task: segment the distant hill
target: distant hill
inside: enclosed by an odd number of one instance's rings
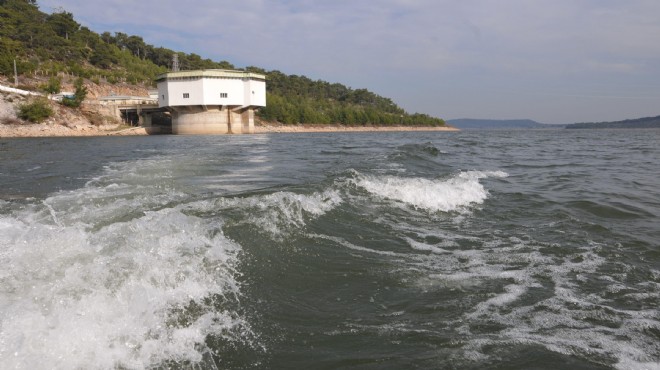
[[[526,119],[501,120],[483,119],[454,119],[446,121],[450,125],[462,129],[534,129],[552,127],[554,126],[543,124],[532,120]]]
[[[567,125],[566,124],[566,128],[571,129],[593,129],[616,128],[660,128],[660,116],[654,117],[648,117],[635,119],[631,119],[619,121],[606,122],[578,123]]]

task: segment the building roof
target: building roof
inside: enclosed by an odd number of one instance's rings
[[[158,82],[173,78],[202,78],[206,77],[225,78],[244,78],[266,80],[266,75],[238,70],[208,69],[206,70],[194,70],[164,73],[156,77],[156,81]]]

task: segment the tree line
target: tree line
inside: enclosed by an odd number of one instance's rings
[[[40,11],[35,0],[0,0],[0,75],[13,76],[13,64],[15,59],[20,74],[38,76],[69,76],[88,79],[94,83],[123,83],[153,85],[155,77],[171,69],[172,56],[177,53],[181,70],[210,69],[235,69],[234,65],[226,61],[213,61],[193,53],[189,54],[151,45],[145,42],[142,37],[119,32],[98,34],[79,24],[71,13],[61,9],[49,14]],[[335,123],[351,125],[444,125],[444,121],[424,114],[409,114],[390,100],[365,89],[353,89],[338,83],[315,81],[304,76],[287,75],[279,71],[269,71],[256,67],[246,67],[248,71],[267,75],[268,105],[258,113],[261,119],[289,124],[302,123]]]

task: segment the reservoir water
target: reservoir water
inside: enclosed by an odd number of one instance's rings
[[[104,369],[214,368],[384,369],[440,368],[497,369],[660,369],[660,130],[522,130],[510,131],[302,134],[73,138],[0,139],[0,369]]]

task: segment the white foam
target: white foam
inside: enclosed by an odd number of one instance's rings
[[[213,207],[221,209],[238,208],[251,215],[247,222],[255,225],[261,230],[269,233],[275,237],[280,237],[290,231],[304,228],[309,220],[317,218],[325,214],[340,205],[343,201],[338,191],[330,189],[323,192],[313,193],[308,195],[289,192],[278,192],[270,194],[252,196],[241,198],[223,198],[214,203]]]
[[[488,196],[488,191],[479,183],[480,179],[491,177],[507,177],[506,173],[499,171],[487,172],[469,171],[460,173],[448,179],[431,180],[424,178],[410,178],[390,176],[376,176],[359,174],[353,183],[379,197],[405,203],[416,208],[435,212],[440,211],[445,212],[462,210],[471,205],[483,203]]]
[[[469,357],[477,353],[486,354],[484,348],[495,345],[518,344],[541,345],[551,351],[572,356],[617,360],[616,368],[657,368],[657,346],[648,332],[660,331],[660,325],[656,310],[628,310],[616,308],[600,295],[581,293],[583,284],[588,284],[607,260],[595,252],[603,246],[591,242],[572,255],[564,257],[549,257],[535,250],[540,247],[520,239],[497,240],[495,236],[491,241],[482,240],[482,249],[468,250],[455,250],[437,257],[436,262],[428,267],[435,271],[421,280],[425,289],[430,286],[427,280],[435,280],[448,283],[443,286],[478,284],[500,281],[512,281],[499,289],[495,289],[487,298],[473,306],[456,323],[456,332],[472,337],[463,350],[465,356]],[[500,324],[504,329],[477,340],[470,330],[472,324],[485,322]],[[520,302],[532,288],[548,286],[547,279],[552,281],[554,295],[524,304]],[[601,279],[608,282],[612,290],[626,284],[615,278]],[[658,297],[657,291],[647,295]]]
[[[496,306],[503,306],[512,302],[516,300],[526,292],[527,288],[521,285],[512,284],[504,287],[506,293],[500,294],[482,303],[487,306],[493,305]]]
[[[426,251],[437,254],[445,254],[450,252],[444,249],[437,246],[419,242],[410,238],[404,238],[407,242],[413,249],[421,251]],[[449,242],[445,242],[445,245],[449,246],[453,246],[456,244],[452,241],[447,241]]]
[[[617,291],[632,300],[637,297],[648,302],[659,297],[658,284],[652,281],[642,281],[632,284],[626,273],[603,275],[602,268],[610,262],[602,253],[609,246],[589,241],[578,247],[535,242],[528,234],[513,236],[493,230],[479,230],[471,224],[451,226],[448,231],[440,224],[438,230],[430,231],[429,222],[412,216],[413,221],[384,219],[379,221],[398,231],[414,250],[431,251],[426,254],[412,253],[398,261],[406,265],[398,267],[407,271],[406,280],[412,274],[419,277],[413,282],[423,292],[447,289],[454,290],[479,291],[478,302],[469,304],[460,319],[448,324],[459,334],[469,338],[461,349],[461,360],[475,358],[479,361],[489,358],[489,348],[511,344],[540,345],[551,351],[594,361],[615,362],[617,368],[656,368],[658,347],[653,335],[660,329],[657,310],[617,309],[618,303],[610,300],[607,295],[591,292],[595,278],[605,291]],[[482,328],[484,323],[503,328],[486,334],[470,332],[475,328]],[[545,252],[555,248],[574,248],[568,255]],[[426,226],[414,226],[417,222]],[[465,177],[479,177],[475,174]]]
[[[406,257],[406,255],[390,251],[377,250],[353,244],[340,237],[334,237],[325,235],[313,234],[309,234],[310,237],[318,238],[323,239],[330,240],[346,248],[361,252],[365,252],[375,254],[392,257]]]
[[[626,370],[660,370],[660,362],[640,362],[632,359],[626,358],[620,361],[615,365],[617,369]]]
[[[168,207],[169,203],[183,197],[182,193],[148,185],[148,180],[137,175],[127,163],[128,174],[110,169],[100,178],[89,183],[84,188],[55,195],[43,201],[0,215],[0,316],[0,363],[7,368],[144,368],[158,365],[166,361],[202,361],[205,339],[211,334],[232,341],[250,342],[254,337],[248,322],[235,311],[240,289],[236,267],[242,248],[222,235],[220,219],[207,220],[186,214],[177,208]],[[126,186],[127,179],[135,186],[129,191]],[[224,308],[213,307],[215,301]],[[196,310],[187,309],[193,303]]]

